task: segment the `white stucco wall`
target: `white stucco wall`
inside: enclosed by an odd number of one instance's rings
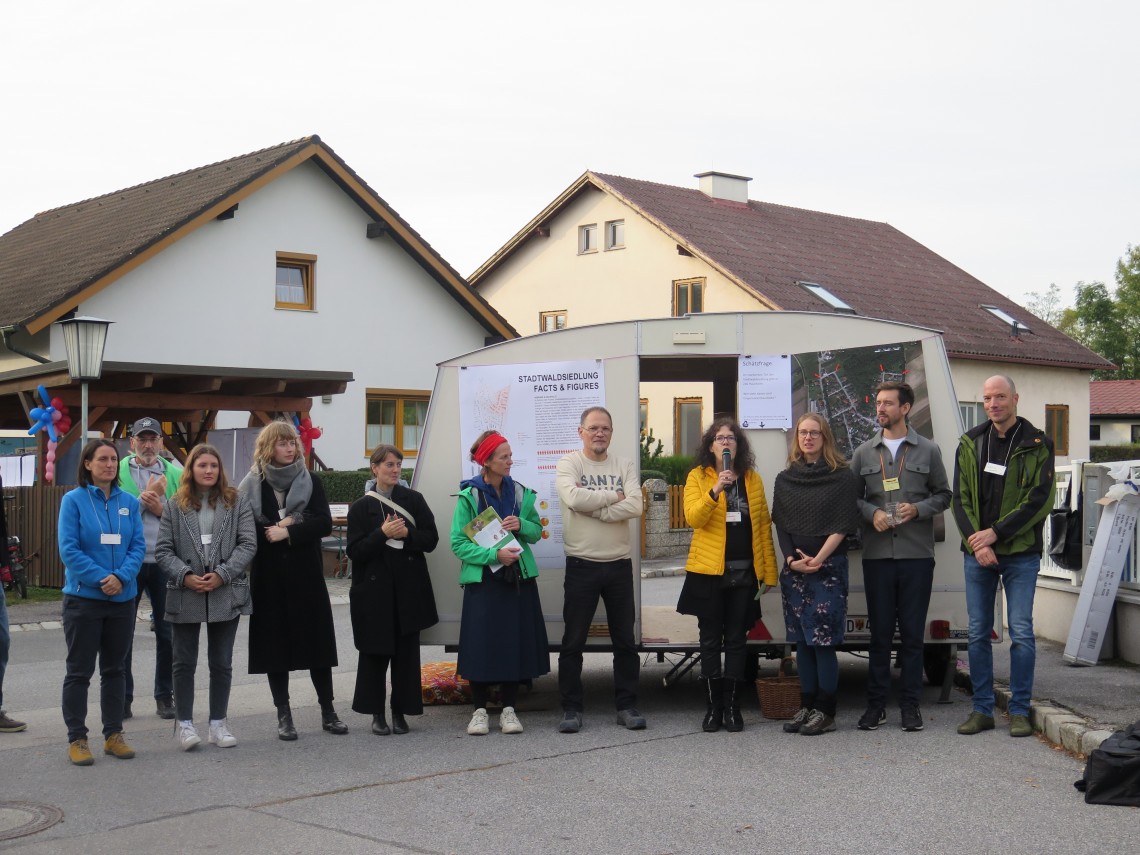
[[[1100,425],[1101,431],[1099,440],[1090,442],[1091,445],[1115,445],[1132,443],[1132,429],[1134,425],[1140,425],[1140,419],[1134,417],[1130,418],[1113,419],[1101,418],[1095,419],[1094,423]]]
[[[313,422],[325,431],[314,447],[325,463],[339,469],[365,466],[365,407],[367,387],[431,391],[437,362],[482,346],[487,332],[433,279],[389,238],[366,239],[368,216],[315,165],[305,163],[242,201],[234,219],[210,222],[129,273],[80,306],[80,313],[111,319],[106,360],[167,364],[194,364],[287,370],[352,371],[355,381],[328,405],[314,399]],[[314,312],[275,309],[276,252],[316,254]],[[221,414],[218,427],[245,426],[249,414]],[[65,359],[62,337],[52,331],[52,358]]]

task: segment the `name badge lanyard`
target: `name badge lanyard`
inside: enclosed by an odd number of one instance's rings
[[[991,422],[990,428],[987,432],[986,445],[986,461],[983,470],[986,473],[1004,477],[1007,471],[1008,461],[1015,443],[1016,436],[1020,429],[1021,423],[1019,422],[1014,430],[1010,435],[1009,442],[1003,463],[997,464],[991,460],[993,423]]]
[[[95,517],[100,529],[100,543],[103,545],[121,545],[121,526],[123,514],[117,512],[117,530],[113,533],[104,531],[101,519],[99,518],[97,509],[89,491],[87,493]],[[105,503],[109,508],[109,499]]]
[[[737,524],[743,522],[740,494],[738,490],[738,482],[734,482],[725,490],[726,504],[726,523],[731,524]]]
[[[883,488],[885,492],[892,492],[901,489],[899,474],[902,470],[909,445],[904,443],[902,454],[899,458],[897,464],[895,477],[889,478],[885,477],[886,467],[881,449],[879,453],[881,469],[883,473]]]

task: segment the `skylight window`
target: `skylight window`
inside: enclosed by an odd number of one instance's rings
[[[798,284],[814,296],[825,302],[837,312],[842,313],[856,314],[856,311],[848,304],[822,286],[816,283],[800,281]]]
[[[1033,332],[1030,328],[1003,310],[993,305],[981,305],[981,307],[1010,327],[1012,333],[1016,335],[1022,332]]]

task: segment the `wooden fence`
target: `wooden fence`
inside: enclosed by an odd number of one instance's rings
[[[63,495],[75,487],[37,484],[31,487],[6,488],[4,492],[9,534],[19,536],[27,565],[29,585],[61,588],[64,583],[64,569],[59,554],[57,538],[57,526],[59,510]]]

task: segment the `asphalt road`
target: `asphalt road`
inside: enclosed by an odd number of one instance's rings
[[[926,688],[924,733],[901,733],[894,715],[880,731],[864,734],[853,727],[862,705],[862,662],[844,660],[839,732],[814,738],[782,734],[780,723],[764,720],[751,696],[743,734],[703,734],[698,683],[690,679],[666,689],[661,680],[671,664],[649,657],[643,669],[641,709],[649,718],[648,730],[628,733],[613,722],[608,654],[587,656],[587,726],[577,735],[557,735],[558,705],[555,675],[541,678],[520,701],[521,735],[466,736],[470,707],[431,707],[406,736],[373,737],[366,718],[349,712],[355,663],[346,606],[335,606],[342,664],[335,673],[339,710],[352,731],[342,738],[320,732],[315,696],[305,674],[296,675],[291,691],[301,738],[294,743],[279,742],[265,677],[245,675],[245,628],[236,645],[231,725],[240,745],[227,751],[204,745],[190,754],[178,751],[170,724],[155,717],[146,697],[153,660],[153,638],[142,623],[136,635],[136,673],[142,694],[127,733],[139,757],[121,762],[98,753],[94,768],[70,767],[59,708],[64,643],[60,629],[16,634],[5,689],[6,707],[31,724],[27,734],[0,734],[0,801],[23,800],[59,806],[65,821],[32,836],[0,843],[0,851],[68,853],[139,851],[478,853],[961,852],[1045,853],[1135,851],[1138,813],[1133,809],[1087,806],[1072,787],[1082,763],[1036,738],[1012,740],[1003,729],[965,739],[953,730],[970,709],[966,696],[956,693],[950,706],[935,705],[936,689]],[[645,581],[646,602],[668,602],[680,580]],[[198,720],[205,715],[205,661],[199,669]],[[438,648],[423,648],[423,662],[454,658]],[[98,732],[97,689],[88,726]]]

